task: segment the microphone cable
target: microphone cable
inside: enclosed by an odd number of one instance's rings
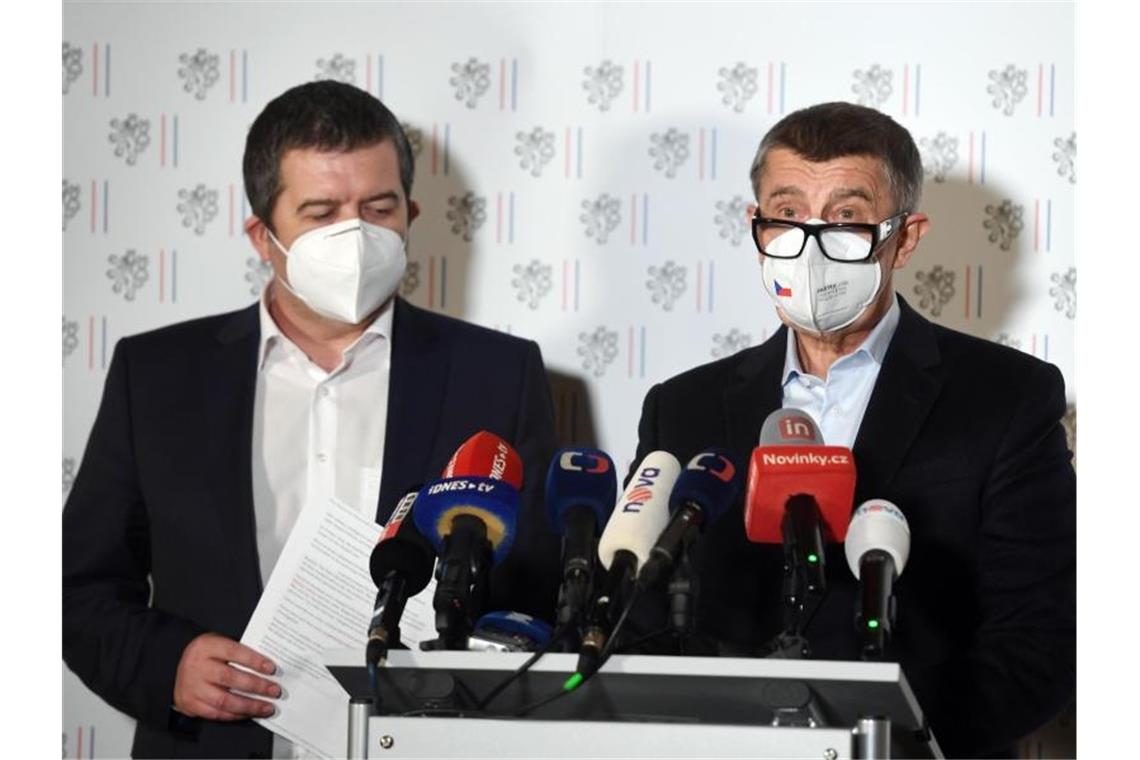
[[[634,605],[641,595],[642,588],[641,584],[635,584],[634,590],[622,611],[599,655],[597,666],[589,673],[585,674],[578,672],[571,674],[563,684],[559,691],[524,707],[514,713],[514,717],[522,717],[562,697],[575,691],[601,669],[612,654],[621,629],[625,623]]]
[[[476,703],[475,710],[483,710],[496,697],[512,683],[522,676],[566,634],[577,621],[573,619],[555,629],[549,640],[540,647],[518,668],[501,681],[486,695]]]

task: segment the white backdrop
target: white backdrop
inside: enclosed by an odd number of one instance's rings
[[[625,465],[633,456],[641,401],[649,386],[684,369],[760,342],[778,325],[765,295],[743,211],[750,198],[748,169],[760,137],[783,114],[816,102],[847,99],[880,108],[912,131],[928,168],[923,205],[934,227],[895,286],[914,306],[939,323],[1008,344],[1059,365],[1075,401],[1073,326],[1076,313],[1073,219],[1075,180],[1072,6],[1036,4],[753,4],[591,5],[250,3],[197,5],[65,4],[63,29],[64,497],[79,465],[114,343],[120,337],[168,323],[248,305],[267,275],[240,231],[247,208],[239,166],[247,127],[268,100],[294,84],[318,78],[341,78],[380,96],[406,124],[418,153],[413,196],[423,211],[412,229],[404,294],[414,303],[538,341],[553,379],[560,434],[565,441],[594,441]],[[63,756],[124,756],[130,749],[130,722],[93,697],[65,670]]]

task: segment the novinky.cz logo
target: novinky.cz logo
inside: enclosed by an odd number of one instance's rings
[[[844,465],[850,463],[850,457],[846,454],[835,454],[825,455],[812,453],[798,452],[794,454],[782,454],[763,452],[762,457],[763,464],[773,466],[804,465],[825,466],[831,464],[837,464]]]

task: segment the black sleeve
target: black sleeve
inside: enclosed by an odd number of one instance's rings
[[[203,630],[189,621],[149,608],[151,555],[147,509],[139,487],[133,443],[130,368],[123,342],[115,347],[99,409],[75,483],[64,508],[62,526],[62,640],[64,660],[88,687],[116,708],[147,724],[167,728],[177,666],[186,645]]]
[[[522,368],[523,376],[513,439],[513,444],[524,465],[523,485],[515,541],[510,553],[492,577],[491,609],[511,609],[527,613],[549,622],[553,620],[559,582],[560,542],[551,525],[546,509],[544,497],[547,470],[556,446],[555,423],[552,398],[539,347],[530,341]]]
[[[1053,365],[1041,365],[1029,381],[1001,442],[982,496],[977,571],[979,621],[972,645],[964,657],[949,664],[945,682],[954,698],[935,708],[943,713],[931,715],[934,725],[960,727],[945,736],[943,748],[949,758],[990,752],[1009,746],[1059,713],[1074,695],[1076,659],[1076,508],[1075,475],[1060,419],[1066,410],[1062,375]]]

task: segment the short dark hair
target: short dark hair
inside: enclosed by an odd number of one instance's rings
[[[280,165],[283,155],[291,149],[306,148],[347,151],[370,146],[390,137],[394,141],[398,162],[401,184],[406,197],[410,197],[414,173],[414,158],[406,135],[395,115],[374,96],[352,85],[330,80],[322,80],[295,86],[269,102],[253,122],[248,132],[243,159],[243,178],[252,213],[272,229],[271,214],[281,190]]]
[[[916,210],[921,197],[923,174],[921,156],[910,133],[888,116],[870,108],[846,102],[832,102],[812,106],[788,114],[770,129],[762,140],[750,170],[750,177],[754,193],[759,197],[759,181],[768,152],[775,148],[787,148],[811,162],[823,162],[846,156],[863,155],[882,161],[890,184],[896,213]]]

